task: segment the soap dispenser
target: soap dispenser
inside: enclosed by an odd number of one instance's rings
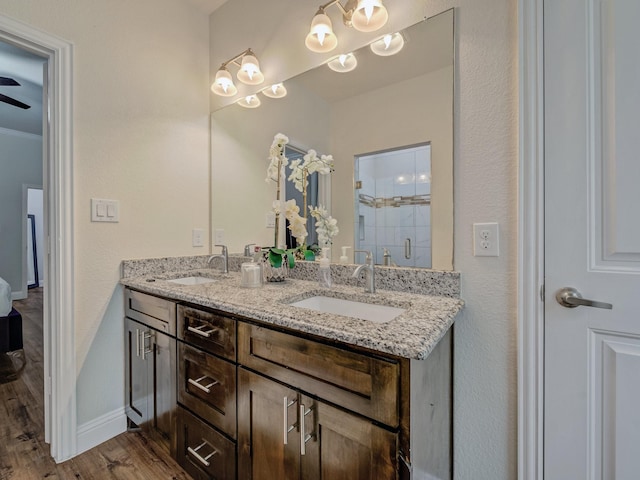
[[[340,263],[344,264],[351,263],[349,262],[349,258],[347,255],[347,250],[351,248],[350,246],[343,246],[341,247],[342,251],[342,254],[340,258]]]
[[[318,279],[320,287],[329,288],[332,286],[332,282],[330,266],[330,260],[327,255],[328,255],[329,247],[323,247],[321,251],[321,257],[319,260]]]

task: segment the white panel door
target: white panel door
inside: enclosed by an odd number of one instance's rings
[[[576,479],[637,480],[640,476],[640,30],[640,0],[548,0],[544,2],[545,108],[545,334],[544,480]],[[556,301],[556,292],[565,287],[573,287],[585,298],[613,304],[612,310],[583,306],[568,309]]]

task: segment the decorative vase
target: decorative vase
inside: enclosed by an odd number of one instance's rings
[[[288,270],[286,262],[283,262],[280,267],[273,267],[269,261],[265,261],[263,267],[264,282],[285,282],[287,275],[287,270]]]

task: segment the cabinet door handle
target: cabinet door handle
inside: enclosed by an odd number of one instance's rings
[[[208,394],[211,392],[210,388],[220,383],[219,382],[219,381],[211,379],[212,380],[214,380],[206,386],[201,384],[200,382],[209,377],[206,376],[206,375],[194,380],[190,378],[189,377],[188,382],[191,384]]]
[[[288,411],[289,407],[290,407],[296,403],[297,399],[289,400],[286,395],[283,400],[283,444],[286,445],[288,444],[288,434],[295,428],[297,424],[289,425],[288,416]]]
[[[302,455],[306,455],[306,443],[315,436],[311,434],[306,434],[305,422],[305,418],[308,414],[312,412],[313,407],[306,410],[305,404],[300,404],[299,408],[300,420],[300,443],[301,441],[300,454]]]
[[[196,448],[188,447],[187,451],[206,467],[209,467],[210,465],[209,459],[220,452],[212,446],[205,440]],[[209,445],[212,449],[211,453],[204,457],[199,454],[199,450],[203,448],[205,445]]]
[[[209,338],[214,331],[219,330],[218,328],[210,328],[212,329],[205,331],[204,329],[208,326],[206,325],[202,325],[198,327],[187,326],[187,330],[205,338]]]
[[[140,357],[140,331],[137,327],[136,329],[136,356],[139,357]]]
[[[412,254],[411,249],[411,240],[410,238],[406,238],[405,243],[405,257],[406,259],[410,259]]]
[[[152,348],[147,349],[145,344],[146,340],[153,338],[153,334],[149,332],[143,332],[141,336],[140,335],[141,341],[141,355],[143,360],[146,360],[146,355],[152,352]]]

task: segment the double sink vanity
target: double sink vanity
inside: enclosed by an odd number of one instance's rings
[[[394,479],[451,478],[452,360],[452,324],[463,303],[459,298],[458,273],[376,267],[378,286],[377,294],[366,293],[351,275],[355,265],[331,265],[335,285],[328,290],[317,286],[314,262],[299,262],[286,281],[257,288],[241,288],[239,266],[245,257],[231,257],[227,275],[206,267],[206,257],[124,261],[122,283],[125,287],[126,412],[130,423],[161,439],[167,450],[195,479]]]

